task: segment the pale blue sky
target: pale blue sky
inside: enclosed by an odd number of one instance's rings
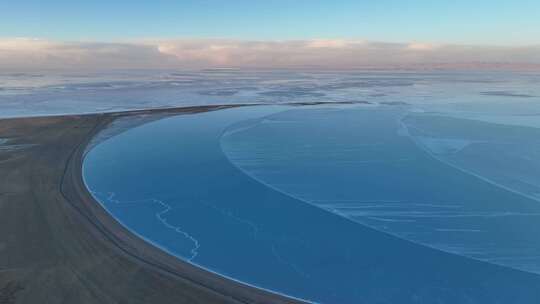
[[[0,0],[0,37],[34,37],[59,40],[81,40],[112,41],[149,38],[221,38],[273,40],[324,38],[350,38],[377,41],[406,42],[414,41],[461,44],[519,45],[540,44],[540,0],[534,0],[368,0],[323,1],[319,0],[222,0],[145,0],[98,0],[84,1],[62,0]]]

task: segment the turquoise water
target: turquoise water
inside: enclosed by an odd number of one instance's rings
[[[521,123],[501,124],[499,114],[475,121],[466,116],[415,109],[400,104],[387,106],[312,107],[256,106],[165,118],[129,129],[94,146],[84,160],[84,177],[88,187],[104,207],[124,225],[145,239],[181,258],[231,278],[289,295],[322,303],[538,303],[540,299],[540,278],[537,274],[540,243],[535,237],[540,229],[540,204],[537,200],[538,129]],[[495,117],[500,123],[487,122]]]

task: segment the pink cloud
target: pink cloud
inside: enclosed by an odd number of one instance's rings
[[[373,42],[358,40],[323,39],[280,41],[257,41],[222,39],[197,39],[151,40],[117,43],[79,42],[65,42],[23,38],[0,39],[0,67],[32,69],[43,68],[188,68],[222,67],[285,68],[296,67],[351,68],[373,67],[380,68],[405,67],[504,67],[537,68],[540,64],[540,46],[510,47],[439,45],[418,42],[398,43]]]

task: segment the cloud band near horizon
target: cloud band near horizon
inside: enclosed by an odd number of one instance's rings
[[[508,68],[540,70],[540,45],[512,47],[482,46],[418,43],[392,43],[355,40],[323,39],[279,41],[258,41],[223,39],[200,39],[146,40],[119,43],[103,42],[69,42],[24,38],[0,38],[0,68],[5,69],[112,69],[145,68],[206,68],[225,67],[248,68],[324,68],[328,69],[355,68],[412,68],[416,67],[431,68]]]

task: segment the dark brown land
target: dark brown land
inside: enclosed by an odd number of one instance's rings
[[[193,303],[300,303],[293,300],[229,280],[186,263],[152,246],[136,237],[111,218],[89,194],[82,181],[81,166],[84,150],[93,136],[116,118],[131,115],[149,114],[150,110],[135,112],[72,116],[9,119],[0,120],[0,138],[9,138],[9,143],[0,146],[0,304],[17,303]],[[190,108],[153,111],[164,115],[214,110],[220,107]]]

